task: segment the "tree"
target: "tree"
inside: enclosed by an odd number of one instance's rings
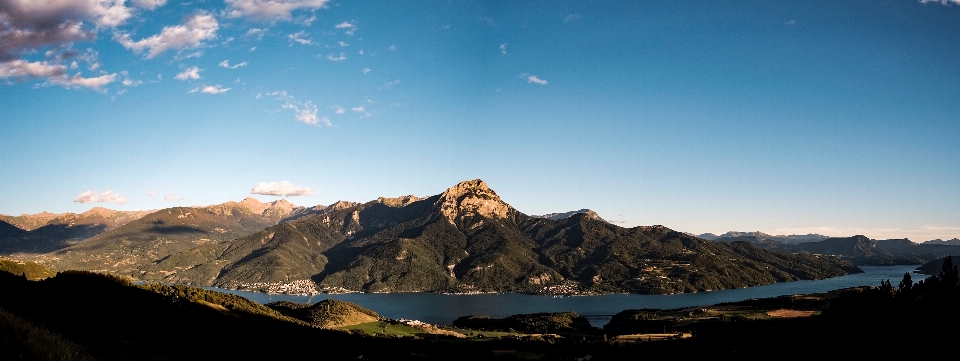
[[[944,259],[939,276],[941,282],[941,286],[945,288],[953,288],[957,286],[958,280],[958,267],[952,263],[952,256],[948,256]]]
[[[902,280],[901,280],[899,284],[899,288],[900,292],[908,292],[912,289],[913,285],[913,282],[909,272],[905,272],[905,273]]]
[[[892,286],[888,278],[887,280],[881,279],[881,283],[880,288],[885,291],[889,291],[892,290]]]

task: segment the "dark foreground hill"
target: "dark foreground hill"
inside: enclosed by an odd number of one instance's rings
[[[163,281],[277,292],[315,292],[312,285],[331,291],[345,290],[379,292],[518,292],[565,294],[626,292],[656,294],[703,291],[745,287],[803,279],[822,279],[861,271],[850,263],[836,257],[768,251],[743,242],[728,243],[710,242],[660,226],[624,228],[606,222],[593,214],[581,213],[557,220],[527,216],[501,200],[482,180],[465,181],[433,197],[382,198],[363,204],[338,203],[321,211],[226,242],[204,245],[153,258],[151,264],[119,273],[138,278],[162,276]]]
[[[66,272],[44,281],[30,281],[6,272],[0,273],[0,360],[253,360],[276,359],[373,360],[508,360],[525,359],[558,360],[586,359],[601,360],[635,360],[639,355],[649,358],[771,359],[771,355],[789,354],[790,358],[839,357],[889,359],[955,355],[955,333],[950,327],[960,320],[960,292],[955,286],[956,272],[954,268],[949,282],[930,279],[911,288],[866,287],[834,295],[820,315],[798,318],[709,317],[693,324],[660,322],[660,332],[686,332],[690,338],[648,342],[650,335],[623,337],[589,332],[573,314],[519,315],[522,325],[570,325],[568,333],[549,338],[514,337],[487,339],[369,337],[313,327],[236,296],[179,286],[133,286],[121,278],[82,272]],[[651,310],[625,311],[617,327],[628,332],[647,332],[644,322],[660,320]],[[807,297],[790,297],[771,300],[752,300],[726,306],[744,311],[757,307],[807,307]]]

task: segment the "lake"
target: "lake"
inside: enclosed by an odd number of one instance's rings
[[[785,295],[817,293],[858,286],[879,286],[881,279],[888,279],[896,287],[905,272],[910,272],[915,282],[928,276],[911,273],[917,265],[905,266],[861,266],[865,273],[843,276],[824,280],[787,282],[749,288],[669,295],[646,295],[624,294],[589,296],[559,297],[506,293],[502,294],[454,295],[430,293],[390,293],[380,294],[368,293],[324,294],[309,296],[283,295],[231,290],[208,287],[203,288],[239,295],[262,304],[283,300],[304,303],[314,303],[329,298],[352,302],[375,311],[385,317],[394,319],[405,318],[443,325],[450,324],[458,317],[468,315],[484,315],[500,317],[526,313],[572,311],[584,316],[595,326],[600,327],[607,323],[611,316],[623,310],[644,308],[669,309],[711,305],[726,302],[733,302],[756,298],[765,298]]]

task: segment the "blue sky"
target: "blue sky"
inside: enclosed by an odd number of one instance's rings
[[[761,231],[776,234],[804,233],[923,240],[960,236],[960,1],[607,1],[571,2],[242,0],[181,2],[170,0],[90,0],[58,1],[0,0],[0,213],[81,212],[93,206],[130,210],[213,204],[253,196],[267,202],[285,196],[298,205],[330,204],[340,199],[363,202],[382,196],[435,195],[462,180],[482,178],[507,202],[528,215],[590,208],[621,226],[660,224],[687,232]]]

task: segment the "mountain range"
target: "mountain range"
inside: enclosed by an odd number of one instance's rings
[[[712,242],[660,226],[625,228],[605,222],[593,211],[586,210],[542,216],[527,216],[506,203],[481,180],[464,181],[436,196],[383,198],[364,203],[338,202],[329,206],[297,207],[284,200],[264,204],[252,198],[206,207],[175,207],[152,212],[79,242],[44,254],[23,255],[58,270],[71,269],[93,270],[148,281],[173,282],[204,286],[291,293],[362,291],[371,292],[520,292],[554,294],[637,293],[677,293],[736,288],[803,279],[821,279],[859,271],[852,263],[836,257],[765,250],[747,242]]]

